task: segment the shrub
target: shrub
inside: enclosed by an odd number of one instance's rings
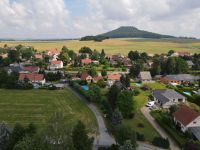
[[[134,91],[133,90],[134,96],[138,96],[140,93],[141,92],[137,89],[136,89]]]
[[[98,81],[97,84],[99,87],[104,88],[106,87],[106,82],[105,84],[104,79],[103,81],[102,79]]]
[[[144,128],[144,124],[142,123],[138,123],[137,127],[138,126],[140,128]]]
[[[153,145],[167,149],[169,149],[170,143],[169,145],[169,140],[161,137],[154,137],[153,141],[152,142]]]
[[[145,141],[145,137],[144,134],[139,134],[141,133],[136,132],[136,136],[138,141]]]

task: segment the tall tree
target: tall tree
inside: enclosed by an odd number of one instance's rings
[[[117,105],[122,114],[124,118],[128,118],[132,113],[134,107],[133,106],[133,94],[129,91],[122,91],[122,93],[121,91],[117,97]]]
[[[75,149],[76,150],[92,150],[92,145],[93,141],[92,139],[88,137],[88,133],[87,133],[85,125],[80,121],[78,121],[78,122],[74,128],[72,133],[73,145]]]
[[[8,54],[8,58],[12,61],[10,62],[17,62],[19,59],[20,54],[19,51],[13,50],[9,50]]]
[[[101,59],[104,58],[105,58],[106,55],[104,50],[103,48],[100,55]]]
[[[101,100],[101,89],[99,88],[100,87],[94,84],[92,84],[91,86],[90,84],[89,90],[90,88],[89,92],[89,96],[91,101],[98,102],[102,101]]]
[[[131,127],[123,125],[119,125],[116,129],[115,135],[116,139],[116,142],[121,145],[122,145],[128,140],[130,140],[133,147],[137,147],[136,139],[136,135],[135,132]]]
[[[69,149],[73,148],[72,140],[71,135],[71,131],[72,131],[70,126],[66,121],[66,119],[63,112],[56,112],[49,120],[47,124],[47,127],[44,132],[47,142],[51,144],[54,149],[58,150]]]
[[[113,113],[112,116],[111,121],[111,125],[114,127],[120,124],[121,124],[121,123],[123,119],[123,117],[121,113],[117,108]]]
[[[135,146],[134,148],[130,140],[127,140],[127,142],[126,140],[122,146],[120,146],[119,150],[136,150]]]
[[[140,55],[138,51],[131,51],[128,53],[128,57],[133,61],[137,61],[136,60],[140,59]]]
[[[161,71],[161,63],[160,59],[154,59],[153,61],[153,65],[151,71],[151,73],[154,77],[156,75],[160,75]]]
[[[117,99],[117,95],[120,93],[121,89],[119,89],[114,83],[113,87],[112,85],[108,93],[108,99],[113,111],[115,110],[116,106]]]
[[[9,128],[5,122],[2,122],[0,125],[0,150],[7,150],[8,148],[10,138],[11,134],[11,132]]]
[[[26,130],[25,129],[21,124],[17,123],[14,127],[13,131],[12,132],[9,144],[9,150],[12,150],[14,148],[15,144],[16,144],[24,138],[26,134]]]

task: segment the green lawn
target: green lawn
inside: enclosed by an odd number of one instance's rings
[[[43,127],[48,119],[54,112],[58,111],[62,111],[65,113],[66,119],[71,125],[75,124],[77,120],[82,120],[86,125],[91,132],[95,131],[97,126],[95,117],[86,105],[70,92],[67,90],[54,91],[44,90],[25,90],[27,91],[19,90],[4,90],[0,89],[0,121],[6,121],[9,125],[13,126],[17,122],[21,123],[25,125],[31,122],[36,124],[41,127]]]
[[[134,97],[135,105],[136,112],[134,118],[130,120],[124,120],[124,122],[123,123],[130,126],[137,132],[144,134],[145,137],[147,141],[151,142],[155,136],[159,136],[159,134],[157,132],[148,121],[141,112],[140,109],[147,103],[149,94],[150,94],[150,91],[144,91],[140,90],[140,94],[139,95]],[[164,89],[166,88],[165,85],[157,82],[153,83],[151,83],[147,85],[153,89]],[[138,127],[138,124],[141,123],[144,125],[144,128]],[[132,87],[133,86],[136,84],[132,83]]]

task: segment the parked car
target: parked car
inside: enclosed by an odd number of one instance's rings
[[[154,106],[155,102],[156,101],[151,101],[146,104],[147,107],[151,107]]]

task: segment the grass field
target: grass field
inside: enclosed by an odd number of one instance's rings
[[[176,51],[188,51],[192,53],[200,53],[200,40],[186,40],[166,39],[111,39],[107,40],[102,41],[104,42],[83,41],[74,40],[58,41],[6,41],[0,42],[0,47],[3,47],[5,43],[9,46],[15,46],[19,44],[30,46],[34,47],[40,51],[52,48],[56,48],[61,49],[63,45],[67,46],[70,49],[77,51],[83,46],[87,46],[93,49],[100,51],[101,49],[105,49],[105,50],[107,54],[120,53],[126,54],[131,50],[137,50],[141,52],[145,52],[153,54],[158,54],[162,53],[167,52],[172,49]]]
[[[21,123],[25,125],[31,122],[35,123],[40,127],[44,127],[48,119],[54,112],[58,111],[62,111],[66,114],[66,119],[71,125],[75,124],[77,120],[82,120],[91,131],[91,133],[95,131],[97,126],[95,117],[91,111],[85,106],[86,105],[70,92],[67,90],[54,91],[44,90],[28,90],[24,91],[14,90],[0,90],[0,121],[6,121],[9,125],[13,126],[17,122]]]

